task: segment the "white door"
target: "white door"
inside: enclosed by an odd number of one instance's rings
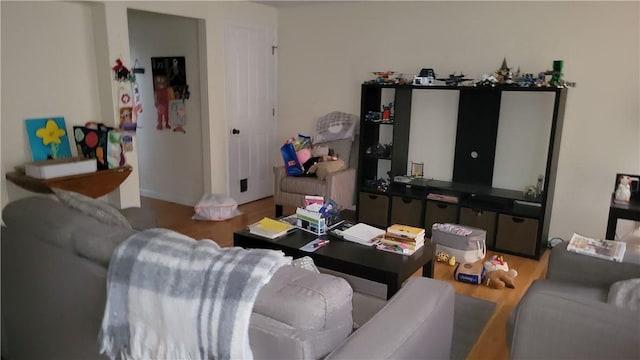
[[[273,181],[272,160],[274,151],[279,151],[275,141],[276,126],[275,111],[275,95],[276,91],[275,78],[276,67],[275,54],[275,28],[262,28],[239,25],[225,25],[225,36],[226,110],[229,121],[229,139],[228,143],[230,196],[241,204],[273,195]]]

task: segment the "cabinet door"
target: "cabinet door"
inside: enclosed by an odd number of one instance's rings
[[[426,201],[425,218],[425,230],[427,235],[430,236],[431,234],[431,228],[434,223],[457,223],[458,215],[458,211],[457,204],[432,201]]]
[[[374,226],[382,228],[386,228],[387,224],[389,201],[388,196],[361,192],[359,196],[358,215],[358,222],[362,222]]]
[[[495,232],[497,216],[495,212],[485,210],[462,207],[460,210],[460,215],[459,224],[465,225],[485,230],[486,232],[486,243],[489,248],[493,248],[495,244]]]
[[[453,182],[491,186],[492,182],[501,96],[501,92],[490,89],[480,89],[466,90],[462,89],[460,93],[458,119],[454,160]]]
[[[538,227],[538,220],[536,219],[518,217],[504,214],[499,215],[497,234],[496,237],[496,249],[509,251],[528,256],[535,256]]]
[[[403,224],[418,227],[422,227],[422,206],[423,202],[421,199],[407,198],[397,196],[393,196],[391,207],[391,217],[390,224]]]

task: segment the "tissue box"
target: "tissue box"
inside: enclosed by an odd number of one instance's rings
[[[304,230],[308,231],[317,235],[321,235],[326,233],[326,219],[322,217],[322,213],[313,211],[300,208],[297,208],[296,213],[297,218],[297,222],[296,226]]]
[[[56,159],[33,162],[25,164],[25,172],[27,176],[40,179],[48,179],[94,172],[97,171],[97,163],[96,159],[70,158],[65,158],[63,159]]]

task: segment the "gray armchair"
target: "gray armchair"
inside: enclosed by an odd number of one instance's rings
[[[326,199],[331,199],[337,203],[339,208],[350,208],[355,202],[355,187],[356,179],[358,139],[356,133],[358,120],[358,116],[339,112],[332,112],[318,119],[314,141],[314,146],[326,146],[333,150],[338,157],[344,161],[347,168],[330,174],[323,180],[313,177],[299,177],[287,176],[284,166],[274,167],[274,196],[276,216],[281,216],[283,212],[283,205],[298,207],[304,205],[304,195],[313,195],[322,196]]]
[[[529,288],[511,315],[507,325],[507,343],[510,343],[512,359],[530,358],[621,359],[640,358],[640,312],[625,308],[618,307],[607,302],[611,285],[617,281],[640,278],[640,264],[624,262],[620,263],[600,259],[567,251],[565,243],[554,248],[551,252],[546,280],[536,280]],[[625,261],[635,256],[628,248]]]

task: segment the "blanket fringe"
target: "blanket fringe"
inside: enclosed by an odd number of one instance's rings
[[[174,342],[169,339],[160,339],[155,332],[139,327],[134,327],[131,331],[131,340],[128,345],[116,350],[113,345],[114,341],[112,337],[106,336],[102,338],[100,353],[103,353],[113,360],[118,359],[124,359],[128,360],[139,359],[174,359],[195,360],[201,358],[196,354],[194,354],[187,350],[187,345]]]

